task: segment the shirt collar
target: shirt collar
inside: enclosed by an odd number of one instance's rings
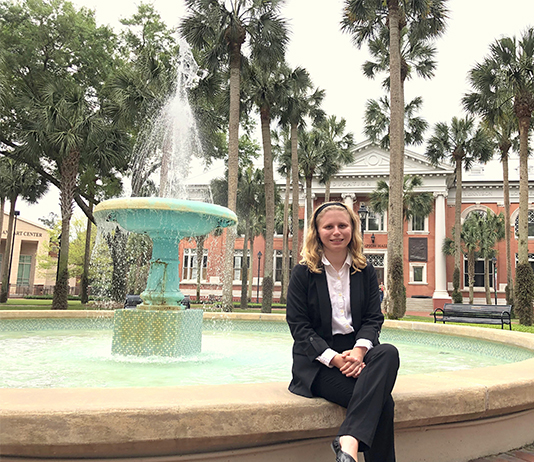
[[[352,258],[350,254],[351,253],[347,253],[347,256],[344,262],[343,266],[347,265],[350,267],[352,263]],[[322,258],[322,260],[321,258],[323,265],[328,266],[332,266],[331,264],[325,256],[323,253]]]

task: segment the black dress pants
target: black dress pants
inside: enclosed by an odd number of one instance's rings
[[[312,394],[347,408],[346,417],[338,432],[338,436],[351,435],[359,441],[359,450],[364,452],[365,462],[395,462],[394,433],[394,403],[391,394],[396,379],[399,366],[399,357],[397,349],[391,344],[379,344],[367,352],[364,358],[365,367],[357,378],[346,377],[336,368],[322,366],[312,386]],[[352,349],[355,342],[353,334],[334,336],[334,349],[339,352]]]

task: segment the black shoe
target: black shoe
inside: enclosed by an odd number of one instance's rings
[[[342,450],[340,444],[340,437],[336,436],[331,445],[332,449],[336,455],[336,462],[357,462],[352,456]]]

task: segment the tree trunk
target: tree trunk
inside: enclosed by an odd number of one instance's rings
[[[228,208],[236,213],[236,211],[239,159],[239,123],[240,101],[240,78],[241,56],[241,43],[230,43],[230,92],[229,115],[228,154]],[[236,236],[236,231],[235,227],[227,228],[226,236],[225,255],[222,273],[223,284],[222,293],[222,306],[224,311],[232,311],[233,307],[233,271],[234,251]]]
[[[1,196],[0,201],[0,242],[3,231],[4,212],[5,204],[5,198]],[[0,284],[1,284],[3,280],[4,270],[4,266],[6,263],[6,253],[4,250],[4,255],[1,261],[0,268]],[[0,295],[1,293],[1,288],[4,285],[0,286]],[[6,247],[4,248],[7,248],[7,238],[6,241]],[[1,294],[0,297],[1,299]]]
[[[243,243],[243,256],[241,270],[241,294],[240,309],[248,309],[248,300],[247,296],[248,282],[248,250],[249,238],[251,230],[250,229],[250,217],[247,215],[245,225],[245,233]]]
[[[484,261],[485,268],[484,271],[484,283],[485,291],[486,303],[487,305],[491,304],[491,296],[490,285],[489,262],[489,258],[485,258]]]
[[[461,250],[461,221],[462,189],[462,176],[463,156],[455,156],[456,180],[455,214],[454,233],[454,247],[455,251],[454,256],[454,263],[459,272],[461,282],[462,268],[462,258],[463,254]]]
[[[251,228],[249,233],[250,239],[250,243],[249,241],[250,247],[250,251],[251,265],[249,269],[248,295],[248,301],[251,302],[253,298],[252,294],[253,290],[253,275],[254,267],[253,263],[254,249],[254,239],[252,227]],[[259,273],[258,275],[258,281],[259,279]]]
[[[10,271],[13,240],[15,213],[15,207],[17,196],[15,196],[10,198],[10,210],[4,255],[2,261],[2,271],[0,297],[0,303],[6,303],[9,297],[10,287]]]
[[[511,248],[510,244],[511,238],[510,208],[510,198],[509,175],[508,154],[508,150],[502,153],[503,179],[504,209],[505,207],[505,234],[506,256],[506,269],[508,293],[510,301],[513,301],[512,263]]]
[[[128,233],[121,230],[121,228],[117,226],[113,234],[110,233],[106,235],[106,239],[112,260],[112,279],[110,293],[111,299],[116,302],[124,302],[126,297],[126,287],[128,264],[128,258],[126,249],[128,238]]]
[[[260,108],[261,124],[264,158],[264,167],[265,207],[265,221],[266,225],[265,236],[265,244],[264,273],[262,287],[262,306],[261,311],[265,313],[270,313],[272,309],[272,305],[274,282],[273,266],[274,244],[275,218],[275,193],[273,163],[270,127],[270,108],[266,105]]]
[[[475,252],[471,250],[468,254],[468,272],[469,294],[469,304],[474,304],[474,292],[475,270]]]
[[[330,200],[331,181],[332,180],[328,179],[325,184],[325,202],[331,201]]]
[[[313,177],[314,176],[310,175],[306,177],[306,226],[309,226],[311,217],[313,214],[312,191],[312,181]]]
[[[57,278],[52,305],[52,309],[57,310],[66,310],[68,306],[69,282],[69,271],[68,271],[70,224],[73,212],[74,196],[77,180],[80,155],[80,151],[74,150],[69,153],[62,161],[60,167],[61,182],[60,203],[62,218],[62,238],[60,244],[58,270]]]
[[[528,145],[529,139],[530,117],[524,117],[519,120],[520,148],[520,164],[519,199],[518,254],[518,264],[528,264],[528,204],[529,200],[528,183]]]
[[[403,263],[403,229],[404,225],[403,216],[404,136],[404,99],[401,72],[400,27],[400,13],[398,0],[388,0],[388,8],[390,43],[390,92],[391,110],[390,133],[390,188],[388,210],[388,288],[390,296],[391,311],[395,320],[403,317],[406,309]]]
[[[292,240],[291,251],[294,265],[299,260],[298,255],[299,257],[299,173],[298,150],[298,127],[296,123],[292,123],[291,128],[291,168],[292,190]]]
[[[528,198],[529,194],[528,189],[528,141],[531,118],[530,115],[519,118],[520,150],[520,186],[519,196],[518,263],[516,269],[516,280],[515,295],[517,311],[521,325],[533,325],[533,299],[532,288],[534,284],[534,276],[531,265],[528,260]]]
[[[89,271],[91,252],[91,243],[92,223],[88,218],[87,223],[85,241],[84,258],[83,271],[81,279],[81,296],[80,296],[82,304],[87,304],[89,300],[89,295],[88,291],[89,285]],[[89,209],[92,214],[93,208],[93,201],[89,201]]]
[[[283,230],[283,241],[282,264],[282,275],[281,288],[280,303],[286,304],[286,298],[287,288],[289,281],[289,202],[291,178],[290,177],[290,172],[287,172],[286,181],[286,187],[284,207]]]
[[[203,265],[204,243],[207,236],[200,236],[195,238],[197,246],[196,252],[197,260],[197,272],[196,295],[196,302],[200,304],[201,294],[201,285]]]

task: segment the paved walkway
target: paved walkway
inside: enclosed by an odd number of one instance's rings
[[[523,448],[510,451],[505,453],[482,458],[475,459],[468,462],[534,462],[534,443]]]

